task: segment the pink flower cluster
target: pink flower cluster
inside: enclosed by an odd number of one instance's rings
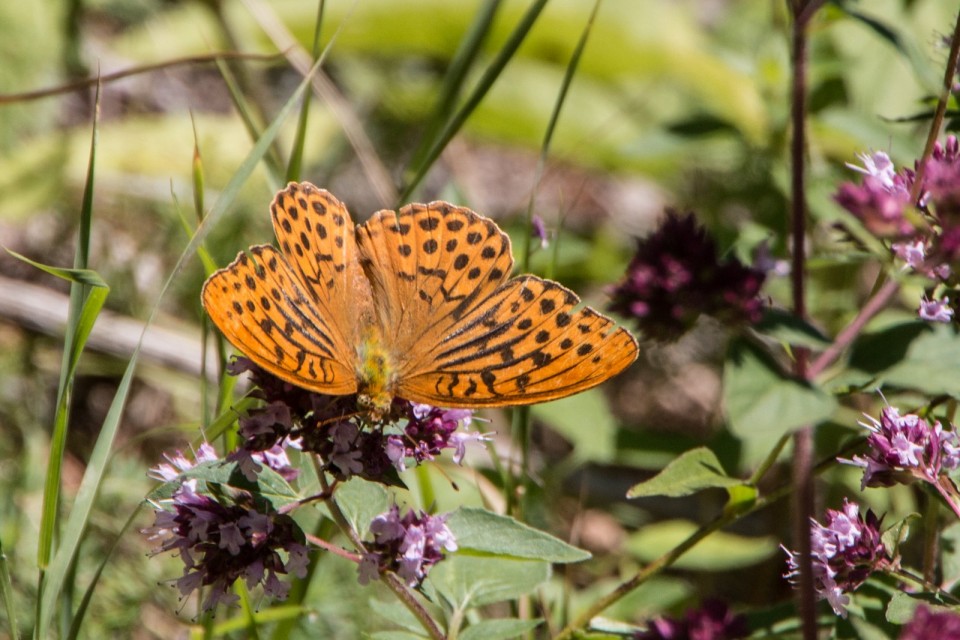
[[[905,168],[898,172],[887,154],[880,152],[860,155],[863,167],[848,165],[865,176],[860,184],[844,183],[835,195],[836,202],[857,217],[869,231],[878,237],[890,241],[893,253],[909,269],[933,281],[920,304],[918,314],[924,321],[949,322],[954,319],[958,304],[956,266],[960,256],[960,144],[955,136],[949,136],[944,144],[937,143],[930,158],[924,163],[922,183],[918,189],[916,183],[918,171]]]
[[[411,587],[418,586],[426,576],[431,566],[442,559],[444,552],[454,552],[458,549],[454,536],[446,524],[446,515],[432,516],[422,512],[418,514],[411,510],[401,517],[399,508],[395,504],[390,510],[376,517],[369,528],[375,540],[366,545],[366,552],[363,556],[359,568],[359,583],[364,584],[379,578],[380,572],[391,571],[395,573]]]
[[[880,521],[872,511],[868,510],[865,517],[859,514],[859,505],[845,500],[841,511],[828,509],[824,526],[812,520],[811,539],[813,570],[816,590],[820,599],[826,599],[837,615],[846,616],[846,607],[850,598],[845,594],[857,589],[874,571],[890,566],[891,560],[881,540]],[[798,554],[784,548],[788,556],[788,572],[785,577],[792,579],[799,575]]]

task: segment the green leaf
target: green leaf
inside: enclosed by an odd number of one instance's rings
[[[630,488],[627,493],[627,498],[634,498],[654,496],[661,496],[677,497],[690,495],[707,488],[728,488],[743,484],[741,480],[727,476],[715,454],[704,446],[684,453],[651,479],[637,484]]]
[[[907,593],[899,590],[894,592],[886,609],[886,620],[895,624],[905,624],[913,618],[917,607],[922,605],[934,612],[958,613],[957,609],[943,605],[942,601],[937,598],[936,594],[928,592],[916,593]]]
[[[511,618],[504,619],[484,620],[465,629],[457,636],[462,640],[508,640],[519,637],[536,628],[542,623],[542,619],[534,619],[530,620]]]
[[[786,344],[819,349],[831,344],[831,340],[815,327],[792,313],[778,309],[767,309],[761,321],[754,327],[757,332]]]
[[[864,337],[855,343],[849,366],[874,374],[883,384],[915,390],[932,395],[948,394],[955,397],[960,395],[960,338],[951,327],[941,324],[932,325],[920,322],[911,322],[893,326],[879,332]]]
[[[184,480],[195,479],[201,482],[198,492],[211,491],[216,487],[230,487],[250,492],[256,497],[263,497],[275,510],[297,501],[302,497],[280,474],[266,466],[262,466],[255,482],[249,481],[243,474],[236,462],[211,461],[199,464],[181,474],[176,480],[162,484],[147,495],[149,500],[156,502],[170,498]]]
[[[754,345],[743,340],[737,340],[731,344],[724,370],[724,399],[731,429],[735,434],[747,439],[761,433],[769,439],[775,439],[800,427],[817,424],[828,418],[837,407],[836,399],[822,390],[804,382],[786,376],[769,356]]]
[[[375,517],[389,510],[391,505],[390,493],[380,484],[367,481],[360,478],[353,478],[338,487],[335,494],[336,501],[344,515],[353,528],[362,538],[366,536],[372,521]]]
[[[722,571],[741,568],[754,565],[770,557],[778,548],[777,541],[771,537],[747,537],[720,531],[706,538],[677,560],[673,566],[683,569],[710,571]],[[643,562],[653,561],[671,550],[697,530],[697,526],[691,522],[680,520],[671,520],[648,525],[629,537],[626,547],[629,552]]]
[[[431,569],[428,579],[434,589],[457,609],[479,606],[516,598],[528,594],[550,577],[551,568],[548,562],[525,559],[469,555],[459,552],[438,563]]]
[[[459,548],[502,556],[536,559],[548,562],[559,563],[579,562],[591,557],[589,553],[566,543],[546,533],[530,527],[510,517],[498,515],[486,510],[477,508],[462,508],[451,514],[447,522],[456,539]]]

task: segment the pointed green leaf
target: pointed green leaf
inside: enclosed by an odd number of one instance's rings
[[[528,594],[549,578],[551,571],[550,563],[526,559],[468,555],[459,552],[446,558],[432,567],[428,580],[441,596],[458,609],[479,606],[516,598]]]
[[[389,510],[391,505],[390,494],[381,484],[367,481],[360,478],[354,478],[336,488],[335,498],[337,503],[352,527],[362,538],[366,536],[372,521],[375,517]]]
[[[837,407],[836,398],[814,386],[786,376],[769,356],[754,345],[743,340],[731,343],[724,371],[724,399],[731,430],[737,435],[747,438],[762,432],[768,438],[778,438],[782,435],[804,426],[818,424],[830,416]]]
[[[502,619],[484,620],[465,629],[457,636],[462,640],[508,640],[520,637],[536,628],[542,623],[542,619],[533,619],[529,620],[513,618]]]
[[[956,397],[960,394],[960,336],[948,325],[910,322],[893,326],[858,341],[851,356],[850,366],[873,373],[883,384],[920,391],[932,395],[946,394]]]
[[[713,534],[699,543],[675,562],[673,566],[683,569],[710,571],[722,571],[752,566],[768,558],[778,550],[778,542],[773,537],[748,537],[720,531]],[[643,562],[653,561],[673,549],[681,542],[697,531],[697,526],[691,522],[679,520],[661,522],[645,526],[628,539],[627,548],[630,553]]]
[[[589,553],[566,543],[546,533],[530,527],[510,517],[498,515],[486,510],[477,508],[461,508],[454,512],[447,521],[447,525],[452,531],[461,550],[469,550],[504,556],[535,559],[556,563],[579,562],[590,557]]]
[[[740,480],[727,476],[715,454],[704,446],[687,452],[672,462],[654,477],[631,487],[627,493],[628,498],[659,496],[677,497],[690,495],[706,488],[727,488],[743,484]]]

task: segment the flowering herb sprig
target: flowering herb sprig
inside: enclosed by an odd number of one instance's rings
[[[845,500],[842,510],[827,509],[824,525],[812,520],[810,530],[814,581],[818,597],[828,601],[836,614],[845,617],[849,598],[847,594],[857,589],[875,571],[894,568],[896,563],[886,549],[881,539],[880,520],[871,510],[861,516],[858,504]],[[783,548],[788,557],[788,573],[784,576],[794,580],[799,574],[798,553]]]
[[[930,422],[914,414],[901,415],[897,408],[888,406],[882,410],[879,420],[869,417],[859,424],[871,431],[867,438],[868,451],[849,460],[841,459],[844,463],[855,465],[864,469],[861,487],[885,487],[917,481],[928,483],[936,489],[956,514],[960,517],[960,492],[948,473],[960,467],[960,439],[954,430],[945,430],[939,421]]]
[[[330,499],[340,482],[356,476],[388,484],[396,481],[396,472],[433,459],[450,449],[455,463],[461,464],[467,443],[485,441],[487,436],[463,428],[471,422],[472,412],[395,400],[388,415],[374,419],[358,410],[355,397],[327,396],[306,391],[274,377],[244,357],[231,362],[230,373],[249,372],[256,387],[252,394],[264,403],[239,418],[240,448],[221,459],[209,443],[200,445],[193,460],[179,451],[164,456],[166,460],[150,471],[153,477],[168,484],[167,498],[155,501],[155,523],[143,532],[158,545],[156,553],[175,552],[184,563],[183,575],[175,582],[184,598],[202,587],[208,590],[201,609],[212,610],[219,604],[232,604],[237,599],[230,589],[235,581],[244,578],[249,588],[261,583],[267,596],[285,598],[290,585],[278,577],[289,574],[304,577],[309,541],[330,551],[330,543],[305,535],[288,512],[307,502]],[[458,547],[443,515],[409,512],[402,516],[396,506],[372,521],[373,542],[363,543],[360,554],[337,553],[358,563],[359,582],[365,584],[387,572],[395,573],[407,586],[418,586],[434,564]],[[322,471],[335,480],[331,483],[321,478],[321,493],[277,507],[257,497],[255,488],[266,467],[289,483],[299,476],[286,453],[289,448],[320,458]],[[195,477],[199,464],[207,467],[233,464],[249,486],[224,486],[215,491]],[[340,513],[335,503],[329,503],[331,510]],[[335,519],[343,526],[348,526],[342,517]]]
[[[634,635],[635,640],[734,640],[747,637],[750,633],[746,616],[734,613],[724,601],[713,599],[703,601],[701,607],[687,611],[682,618],[659,617],[648,622],[648,629]]]
[[[285,598],[289,590],[289,584],[280,580],[279,575],[293,574],[303,578],[306,574],[307,552],[304,533],[291,517],[243,495],[231,498],[225,495],[212,496],[198,492],[197,478],[185,478],[179,474],[197,466],[179,452],[174,456],[168,456],[169,464],[161,464],[155,470],[156,476],[177,484],[171,498],[155,503],[155,523],[143,531],[151,541],[160,543],[154,553],[171,552],[178,554],[184,565],[183,575],[175,582],[183,598],[202,587],[209,589],[201,607],[205,611],[213,610],[219,603],[232,604],[238,597],[229,590],[237,579],[244,579],[249,589],[260,583],[266,594],[280,599]],[[198,451],[195,463],[211,463],[219,461],[211,446],[205,443]]]
[[[861,221],[867,230],[890,243],[891,252],[906,268],[932,281],[919,305],[918,314],[924,320],[936,322],[952,322],[960,303],[960,281],[956,275],[960,253],[960,144],[955,136],[949,136],[944,144],[937,143],[923,166],[922,184],[915,184],[919,173],[916,169],[903,168],[897,171],[888,155],[882,152],[860,155],[863,166],[847,165],[865,176],[859,184],[847,183],[841,185],[834,197],[835,201]]]
[[[415,587],[421,584],[431,567],[441,559],[445,552],[453,552],[457,550],[455,538],[446,524],[447,517],[443,515],[432,516],[422,512],[409,511],[401,517],[399,507],[393,505],[388,511],[375,517],[369,528],[375,539],[365,545],[366,550],[359,565],[359,582],[365,584],[376,579],[385,571],[393,571],[409,586]]]

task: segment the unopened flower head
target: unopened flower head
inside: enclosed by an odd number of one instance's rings
[[[689,330],[701,314],[712,315],[729,324],[758,322],[764,307],[759,293],[765,278],[764,272],[747,267],[734,258],[720,261],[715,243],[702,226],[698,225],[693,214],[682,216],[669,210],[660,227],[648,237],[638,241],[636,252],[622,281],[611,290],[611,310],[636,319],[639,327],[650,337],[661,340],[673,340]]]
[[[747,637],[750,633],[745,615],[734,614],[725,602],[714,599],[704,600],[700,608],[687,611],[683,618],[662,617],[650,621],[648,629],[634,635],[635,640],[732,640]]]
[[[455,538],[446,524],[447,515],[432,516],[423,512],[417,513],[411,510],[401,517],[399,508],[395,504],[390,510],[374,518],[369,528],[375,539],[365,545],[366,551],[359,564],[359,583],[364,584],[377,579],[382,572],[389,571],[396,573],[405,583],[412,587],[417,586],[422,582],[431,567],[443,558],[445,552],[453,552],[457,550]]]
[[[845,500],[842,511],[828,509],[824,526],[811,519],[811,543],[814,581],[818,597],[827,600],[837,615],[846,616],[846,605],[850,603],[847,594],[855,590],[875,571],[892,566],[892,561],[881,540],[880,521],[872,511],[868,510],[865,517],[860,514],[858,505]],[[798,554],[784,548],[788,556],[788,573],[784,576],[793,580],[799,575]]]
[[[871,432],[867,439],[869,450],[864,456],[854,456],[852,460],[840,460],[863,468],[862,488],[890,486],[916,479],[936,484],[941,473],[954,470],[960,466],[960,442],[955,431],[945,431],[938,420],[932,423],[914,414],[901,415],[895,407],[885,407],[881,412],[880,421],[867,416],[867,422],[859,423]]]

